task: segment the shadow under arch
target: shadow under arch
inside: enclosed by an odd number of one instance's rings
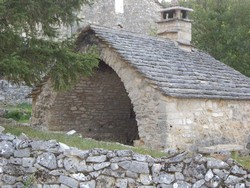
[[[87,78],[82,78],[76,86],[70,91],[58,93],[53,105],[50,110],[49,129],[52,130],[68,131],[73,129],[82,134],[82,136],[98,140],[119,142],[123,144],[133,145],[133,141],[139,139],[138,132],[138,128],[136,120],[136,115],[133,109],[133,106],[123,83],[120,78],[112,68],[100,59],[99,67],[95,69],[93,75]]]

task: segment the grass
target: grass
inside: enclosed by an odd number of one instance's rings
[[[61,142],[68,145],[72,147],[76,147],[80,149],[85,150],[96,148],[101,148],[109,150],[133,150],[134,152],[146,155],[149,155],[156,158],[166,156],[166,154],[162,152],[141,148],[123,145],[118,143],[108,142],[98,141],[91,139],[86,139],[75,135],[69,136],[62,133],[56,133],[38,130],[25,126],[14,126],[10,125],[8,126],[4,126],[5,128],[5,133],[10,133],[15,135],[18,136],[22,133],[26,134],[29,137],[34,139],[45,140],[56,140],[57,142]],[[231,157],[244,167],[247,169],[250,169],[250,156],[242,156],[237,152],[233,152]]]
[[[108,142],[98,141],[91,139],[87,139],[76,136],[75,135],[69,136],[62,133],[56,133],[45,131],[37,130],[30,127],[24,126],[12,126],[8,125],[10,126],[4,126],[5,130],[5,133],[10,133],[19,136],[22,132],[30,138],[42,140],[56,140],[57,142],[61,142],[68,145],[72,147],[76,147],[80,149],[85,150],[96,148],[101,148],[109,150],[133,150],[134,152],[146,155],[149,155],[156,158],[166,156],[166,153],[161,152],[147,149],[143,148],[134,147],[130,146],[126,146],[118,143]]]
[[[5,106],[4,107],[7,111],[7,112],[4,117],[4,118],[9,119],[15,119],[13,120],[17,121],[21,123],[25,123],[28,122],[31,116],[32,108],[31,104],[26,103],[22,103],[14,106],[11,105]]]
[[[237,152],[233,152],[231,157],[236,161],[241,164],[241,165],[247,169],[250,169],[250,156],[242,156]]]

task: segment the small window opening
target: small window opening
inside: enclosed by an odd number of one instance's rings
[[[174,11],[170,11],[168,14],[168,18],[174,18],[175,16],[175,12]]]
[[[172,11],[164,12],[163,12],[162,16],[164,20],[167,19],[171,19],[175,17],[175,12],[173,9]]]
[[[183,10],[181,11],[182,17],[183,19],[187,19],[187,11]]]

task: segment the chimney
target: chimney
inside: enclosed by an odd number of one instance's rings
[[[190,51],[192,50],[191,39],[191,30],[192,24],[190,19],[188,19],[188,14],[194,10],[192,9],[187,8],[179,6],[178,5],[178,1],[174,0],[171,5],[173,5],[171,7],[164,9],[160,11],[161,15],[161,20],[157,22],[157,35],[163,38],[167,38],[177,42],[178,46],[182,49],[186,51]]]

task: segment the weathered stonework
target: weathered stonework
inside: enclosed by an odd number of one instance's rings
[[[160,97],[160,93],[151,85],[149,83],[147,79],[141,75],[137,74],[136,70],[131,67],[123,61],[118,55],[108,48],[104,48],[101,53],[101,57],[117,74],[121,79],[125,87],[132,102],[136,116],[136,118],[139,134],[140,140],[136,141],[136,145],[146,145],[146,147],[163,149],[166,142],[166,136],[167,138],[165,127],[166,129],[164,117],[163,120],[161,117],[164,112],[161,111]]]
[[[163,98],[164,107],[166,111],[165,115],[167,123],[168,136],[166,146],[172,148],[180,148],[178,149],[189,148],[195,151],[200,146],[208,146],[220,144],[237,144],[242,145],[245,147],[248,140],[250,130],[249,121],[250,121],[249,116],[250,108],[249,101],[239,100],[219,100],[197,99],[181,99],[166,97]]]
[[[47,129],[48,124],[49,112],[50,109],[53,104],[57,94],[52,88],[52,85],[49,79],[46,84],[42,86],[42,91],[40,94],[33,98],[32,103],[32,124],[37,127],[39,126],[42,129]]]
[[[83,19],[78,25],[76,24],[69,28],[61,28],[60,32],[62,36],[70,36],[75,33],[80,29],[90,24],[95,24],[108,27],[115,28],[119,28],[139,33],[156,34],[156,21],[160,20],[160,15],[158,11],[163,7],[154,0],[123,0],[123,6],[124,12],[120,13],[116,12],[115,7],[116,0],[96,0],[93,5],[89,6],[87,5],[83,6],[81,11],[79,12],[78,16]]]
[[[113,151],[101,149],[81,150],[69,147],[64,144],[55,142],[54,140],[44,141],[35,141],[23,136],[18,138],[12,135],[0,134],[0,164],[0,188],[10,188],[15,187],[22,188],[26,187],[43,188],[114,188],[163,188],[168,187],[172,188],[177,187],[193,188],[208,187],[240,187],[244,188],[250,186],[249,180],[250,176],[249,170],[245,169],[231,158],[223,160],[203,156],[195,153],[192,157],[187,151],[170,157],[154,158],[148,155],[142,155],[129,150],[117,150]],[[23,155],[15,155],[16,152]]]
[[[58,93],[54,102],[49,111],[48,120],[49,130],[53,130],[68,131],[72,129],[76,130],[81,133],[84,137],[90,137],[99,140],[112,140],[127,144],[133,144],[133,140],[137,139],[138,132],[133,107],[121,80],[117,75],[110,67],[103,63],[100,63],[98,69],[94,71],[93,76],[86,78],[82,78],[76,86],[69,91]]]
[[[13,105],[23,103],[31,103],[31,100],[26,98],[26,97],[31,90],[31,88],[27,86],[22,85],[18,85],[12,84],[9,82],[5,80],[1,80],[0,78],[0,106],[1,104],[8,105]]]

